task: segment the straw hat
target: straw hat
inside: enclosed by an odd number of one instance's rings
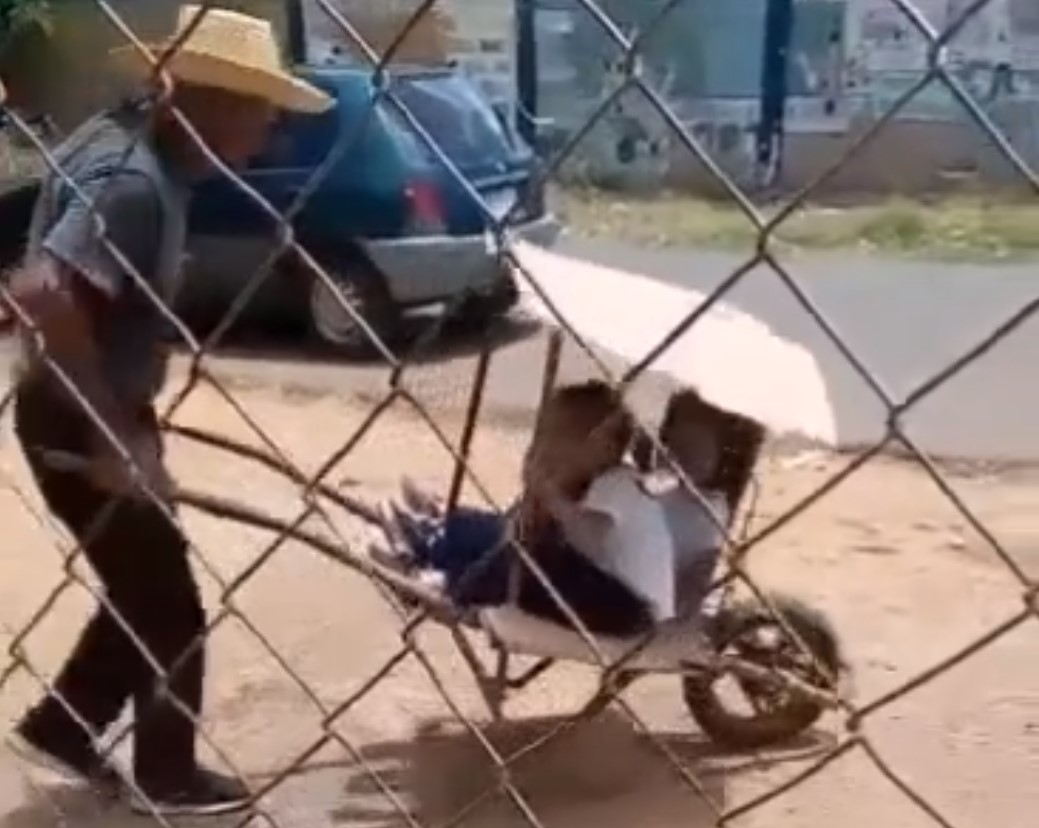
[[[163,67],[175,78],[189,83],[223,90],[268,101],[281,109],[309,113],[320,113],[330,108],[334,102],[332,98],[317,88],[292,76],[283,66],[273,29],[269,21],[225,9],[210,8]],[[114,49],[112,54],[122,68],[140,79],[148,78],[153,70],[152,62],[133,45]],[[158,58],[177,38],[178,34],[189,28],[202,7],[198,5],[185,5],[180,10],[175,34],[165,41],[146,44]]]

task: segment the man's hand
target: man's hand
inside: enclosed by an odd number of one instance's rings
[[[105,491],[142,500],[148,499],[148,490],[164,501],[170,500],[174,492],[174,484],[163,461],[158,435],[146,429],[137,429],[123,436],[121,442],[137,469],[138,479],[134,469],[104,437],[99,435],[91,459],[91,479],[94,484]]]
[[[523,486],[529,491],[535,494],[558,493],[560,489],[558,463],[554,463],[543,451],[532,449],[525,458],[522,470]]]

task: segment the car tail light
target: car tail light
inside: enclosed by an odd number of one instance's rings
[[[447,228],[443,203],[439,192],[435,185],[427,181],[414,181],[405,189],[405,194],[408,201],[410,211],[408,225],[410,232],[424,235],[445,233]]]

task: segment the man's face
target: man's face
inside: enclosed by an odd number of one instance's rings
[[[219,90],[194,87],[179,91],[175,98],[175,103],[209,147],[227,165],[235,169],[242,168],[262,151],[266,144],[272,126],[277,116],[277,111],[273,105],[259,99],[249,98]]]

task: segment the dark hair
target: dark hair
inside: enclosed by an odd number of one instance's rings
[[[548,399],[548,406],[564,406],[571,409],[598,410],[611,412],[623,407],[623,402],[616,390],[605,381],[592,379],[579,383],[574,383],[561,386],[553,390]]]
[[[750,478],[766,433],[762,425],[748,417],[721,409],[704,399],[694,388],[684,388],[674,393],[668,402],[657,437],[664,445],[669,430],[679,422],[700,422],[716,434],[720,452],[718,466],[706,486],[723,491],[731,509],[735,511]],[[651,445],[647,441],[639,465],[649,469],[655,460]]]
[[[659,434],[661,439],[679,422],[698,421],[708,423],[718,418],[712,416],[718,411],[708,404],[695,389],[687,388],[674,392],[668,401],[660,427]]]
[[[538,430],[549,423],[555,414],[562,412],[576,421],[590,434],[600,428],[608,428],[611,436],[616,440],[620,451],[626,448],[633,438],[635,427],[634,418],[625,405],[621,394],[607,382],[593,379],[582,382],[561,386],[553,391],[546,402]]]

